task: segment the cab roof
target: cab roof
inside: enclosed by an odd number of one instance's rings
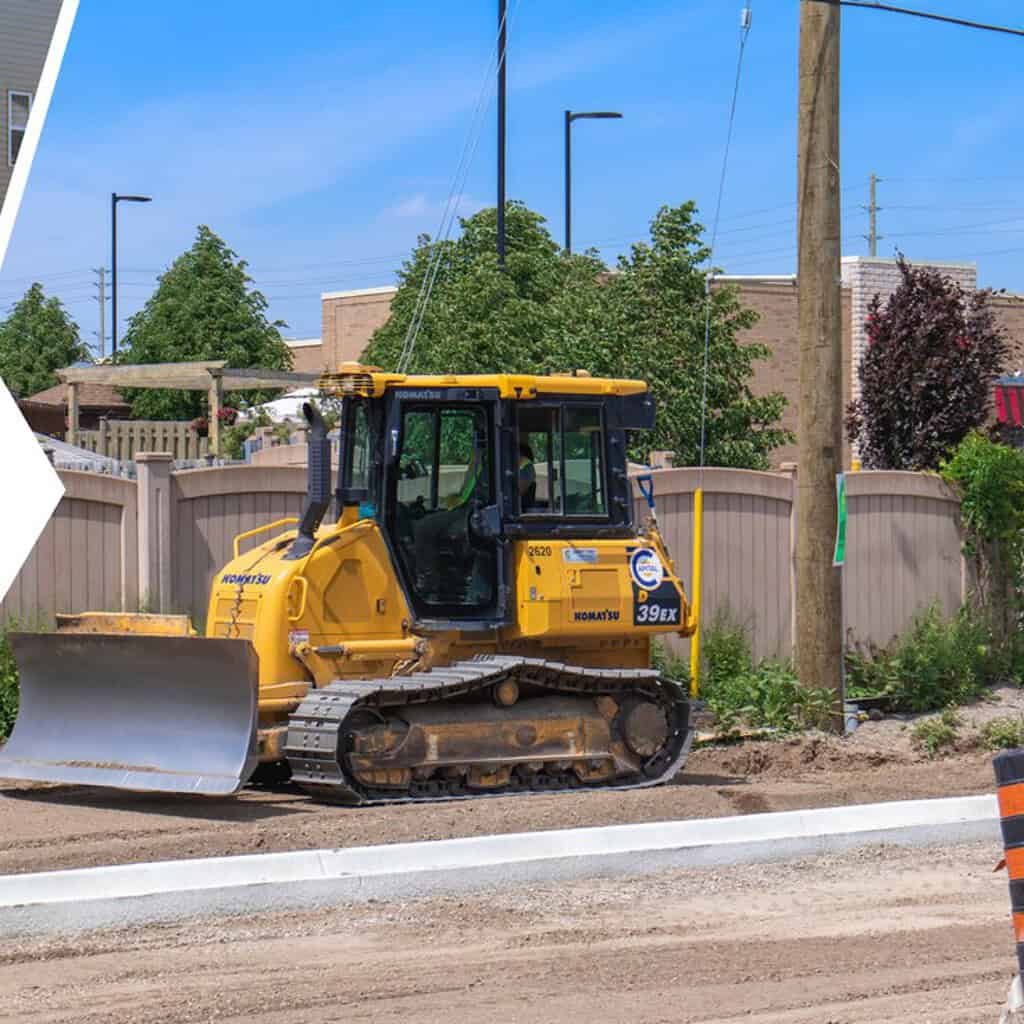
[[[529,400],[543,395],[594,396],[625,396],[643,394],[648,391],[648,384],[638,380],[592,377],[586,371],[578,370],[572,373],[547,375],[493,374],[412,375],[393,373],[355,363],[344,363],[335,371],[326,371],[316,382],[321,390],[340,396],[381,397],[387,390],[443,388],[452,387],[497,389],[502,399]]]

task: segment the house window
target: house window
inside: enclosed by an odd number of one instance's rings
[[[26,131],[32,100],[32,93],[8,91],[8,160],[10,167],[15,164]]]

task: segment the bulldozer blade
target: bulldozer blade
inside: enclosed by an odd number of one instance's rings
[[[0,778],[42,781],[146,791],[224,795],[239,791],[255,768],[258,674],[258,658],[249,641],[168,636],[12,633],[11,644],[20,675],[20,709],[11,737],[0,750]]]

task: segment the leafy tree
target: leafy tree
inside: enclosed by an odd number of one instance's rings
[[[415,373],[458,372],[536,372],[551,359],[548,334],[552,308],[575,271],[585,286],[595,280],[602,264],[588,256],[563,259],[544,225],[544,218],[519,203],[508,203],[506,215],[506,269],[499,270],[496,260],[496,209],[488,208],[461,222],[461,235],[456,239],[436,243],[422,234],[410,258],[403,264],[390,318],[374,335],[363,356],[366,362],[391,368],[397,366],[410,322],[415,315],[421,289],[434,257],[439,261],[429,304],[422,319],[409,371]]]
[[[127,364],[214,360],[224,360],[233,368],[257,367],[280,370],[291,369],[293,356],[279,333],[284,322],[266,320],[267,301],[260,291],[252,289],[245,263],[207,226],[200,226],[193,246],[176,260],[159,279],[157,289],[140,312],[131,318],[117,361]],[[175,390],[134,390],[125,390],[134,417],[148,419],[193,419],[205,411],[207,399],[204,393]],[[261,401],[270,396],[257,393],[245,396],[248,401]]]
[[[884,305],[877,294],[870,304],[866,325],[868,343],[858,366],[861,396],[847,407],[846,425],[849,438],[858,445],[865,467],[900,471],[935,469],[969,432],[983,424],[989,413],[990,386],[1007,356],[1007,342],[989,302],[990,291],[978,290],[968,296],[959,284],[936,270],[912,266],[900,257],[901,283]]]
[[[768,346],[741,341],[741,332],[755,325],[758,314],[740,305],[736,289],[716,284],[710,290],[710,320],[704,267],[711,253],[702,240],[703,228],[696,220],[696,206],[689,202],[677,207],[661,207],[652,222],[650,242],[634,244],[629,255],[619,257],[616,274],[598,291],[599,309],[577,320],[585,332],[576,345],[581,358],[591,349],[590,361],[578,364],[600,374],[633,377],[648,381],[657,402],[658,416],[654,431],[637,439],[645,445],[639,456],[654,448],[674,451],[677,466],[699,463],[706,322],[709,328],[705,464],[767,470],[771,451],[792,439],[778,424],[786,402],[782,393],[755,396],[749,387],[756,361],[770,357]]]
[[[637,439],[644,446],[632,454],[643,458],[650,449],[672,449],[681,465],[698,461],[705,311],[705,273],[701,266],[708,258],[692,203],[660,210],[653,223],[651,243],[637,244],[611,273],[593,252],[568,256],[553,241],[540,215],[514,202],[506,210],[506,269],[496,265],[496,210],[489,208],[463,221],[459,238],[438,243],[423,235],[401,269],[391,319],[376,332],[363,357],[367,363],[395,368],[434,252],[441,262],[409,366],[410,372],[497,372],[546,373],[576,368],[607,376],[640,377],[650,384],[660,407],[656,430]],[[785,403],[781,395],[754,397],[748,387],[754,362],[770,353],[764,346],[740,343],[737,335],[756,321],[756,314],[740,307],[734,290],[722,287],[712,291],[707,463],[765,469],[771,449],[789,439],[776,425]]]
[[[56,297],[47,298],[40,284],[34,283],[14,307],[9,317],[0,324],[0,376],[11,391],[19,397],[26,397],[59,383],[54,371],[89,358],[88,348],[80,339],[78,328]]]

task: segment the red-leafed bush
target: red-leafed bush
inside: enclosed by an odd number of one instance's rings
[[[857,445],[865,468],[892,470],[933,470],[970,431],[982,425],[990,412],[992,380],[1000,373],[1007,353],[1006,337],[995,319],[986,289],[968,293],[957,283],[934,269],[913,267],[902,258],[898,262],[903,281],[883,306],[878,295],[872,300],[866,321],[867,345],[859,364],[860,397],[848,406],[846,420],[847,436]]]

